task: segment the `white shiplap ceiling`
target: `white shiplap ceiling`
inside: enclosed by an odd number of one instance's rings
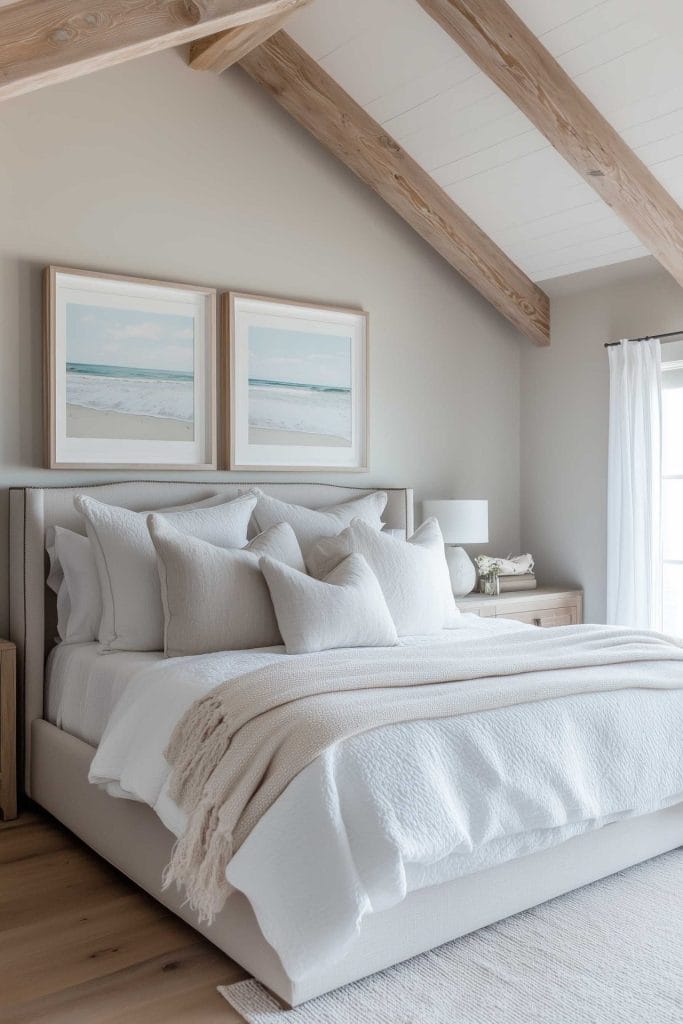
[[[513,104],[476,66],[415,0],[316,0],[291,18],[287,30],[308,53],[415,158],[482,229],[535,281],[641,257],[648,251]],[[511,0],[511,6],[678,202],[683,203],[683,0]]]

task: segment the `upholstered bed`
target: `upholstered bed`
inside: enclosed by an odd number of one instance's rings
[[[79,487],[31,488],[11,491],[11,631],[18,650],[25,788],[29,795],[129,877],[187,921],[289,1004],[296,1004],[543,901],[683,844],[683,802],[650,813],[627,817],[544,850],[454,880],[409,892],[401,903],[362,918],[359,931],[341,959],[293,980],[263,935],[248,899],[235,891],[212,924],[201,923],[174,887],[162,892],[161,877],[176,839],[150,807],[131,800],[115,799],[87,781],[95,747],[49,721],[44,703],[45,662],[55,631],[54,597],[46,589],[45,533],[50,525],[82,530],[72,499],[76,493],[92,495],[101,501],[138,510],[146,510],[193,501],[219,491],[236,496],[241,485],[234,483],[136,481]],[[315,509],[367,493],[361,488],[287,483],[259,485],[264,491]],[[412,491],[391,488],[384,519],[388,527],[412,532]]]

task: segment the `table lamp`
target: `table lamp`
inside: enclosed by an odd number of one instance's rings
[[[423,518],[436,517],[444,539],[446,555],[454,596],[464,596],[472,591],[476,582],[476,572],[474,564],[462,547],[453,545],[488,543],[488,500],[427,500],[422,503]]]

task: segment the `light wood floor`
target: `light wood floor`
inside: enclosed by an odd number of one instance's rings
[[[241,1017],[216,993],[216,985],[234,982],[246,976],[238,967],[48,817],[38,813],[26,813],[14,822],[0,823],[0,1020],[5,1024],[159,1024],[243,1024]]]

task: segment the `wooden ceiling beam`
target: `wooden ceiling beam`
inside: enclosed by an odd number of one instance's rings
[[[677,281],[683,286],[683,210],[504,0],[417,0],[423,7],[492,81],[497,85],[612,209]]]
[[[289,13],[297,4],[295,0],[147,0],[41,0],[19,0],[9,6],[0,6],[0,100],[15,96],[209,35]]]
[[[198,40],[190,48],[189,64],[194,70],[222,72],[241,60],[254,48],[264,42],[283,27],[292,12],[306,4],[311,0],[291,0],[290,9],[281,13]]]
[[[275,99],[300,124],[372,189],[504,316],[537,345],[549,345],[549,302],[547,297],[450,198],[418,164],[303,50],[285,32],[280,32],[242,58],[240,66]]]

